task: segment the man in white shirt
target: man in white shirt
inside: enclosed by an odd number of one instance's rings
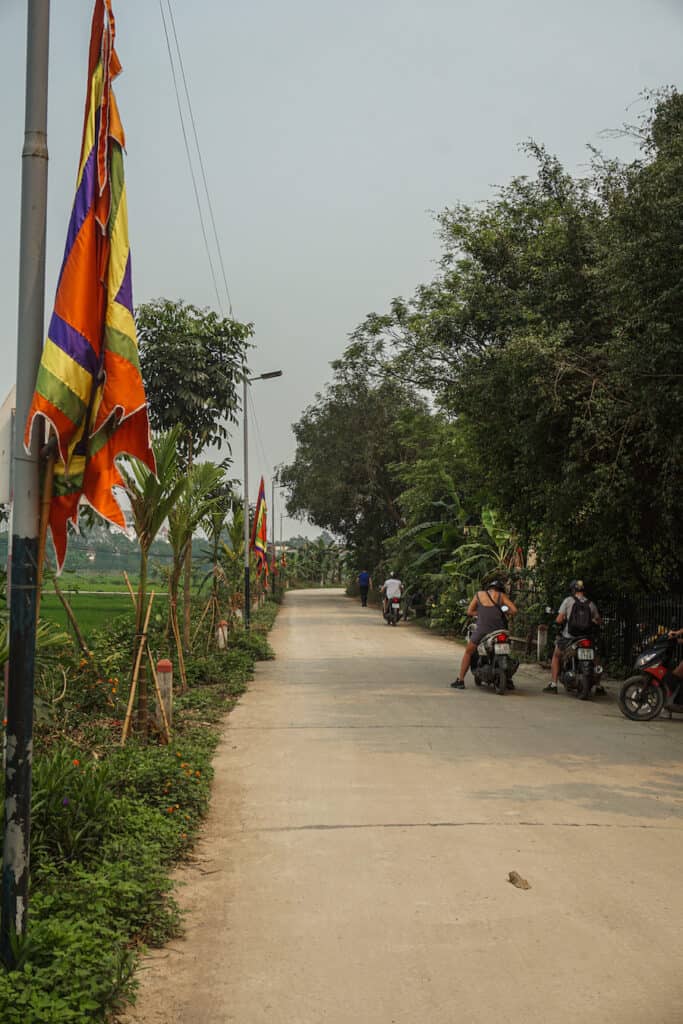
[[[383,584],[381,590],[383,598],[383,613],[387,613],[388,601],[395,596],[401,597],[403,592],[403,585],[399,578],[393,573]]]

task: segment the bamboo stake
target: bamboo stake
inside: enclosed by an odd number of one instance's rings
[[[128,576],[127,571],[123,570],[123,575],[132,601],[134,606],[137,607],[137,600],[134,593],[130,580]]]
[[[123,729],[121,741],[121,746],[125,745],[129,730],[137,685],[143,653],[146,647],[147,641],[147,633],[152,606],[155,595],[154,591],[151,592],[144,622],[143,629],[139,639],[139,644],[137,650],[128,703]]]
[[[148,659],[151,670],[158,702],[160,708],[166,734],[167,742],[170,742],[171,732],[162,698],[153,655],[147,643],[146,645]],[[123,574],[134,608],[137,604],[137,601],[133,589],[126,571],[124,570]]]
[[[182,686],[181,691],[183,694],[187,689],[187,682],[184,658],[177,616],[177,606],[173,603],[171,611],[171,618],[174,635],[176,641],[176,645]]]
[[[199,632],[209,609],[211,606],[214,599],[213,594],[209,599],[203,611],[193,637],[192,640],[192,647],[194,648]]]
[[[147,645],[147,652],[155,688],[158,704],[163,722],[167,743],[170,743],[171,733],[169,724],[164,704],[162,697],[154,660],[152,653]]]
[[[81,651],[92,659],[92,654],[81,632],[75,615],[69,603],[58,584],[55,578],[53,584],[55,591],[63,606],[77,639]]]

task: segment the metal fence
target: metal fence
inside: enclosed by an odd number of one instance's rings
[[[634,598],[621,594],[610,601],[601,603],[600,607],[603,623],[600,633],[600,646],[605,662],[617,669],[630,669],[637,655],[648,645],[652,637],[683,625],[683,595],[661,594]]]

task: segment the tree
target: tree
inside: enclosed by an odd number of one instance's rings
[[[239,385],[246,370],[245,362],[253,325],[221,318],[214,312],[180,301],[162,299],[141,305],[136,310],[142,374],[150,409],[150,420],[153,431],[166,431],[177,424],[181,426],[180,447],[183,462],[192,461],[205,447],[227,442],[229,437],[227,422],[234,423],[239,405]]]
[[[290,490],[287,505],[289,516],[305,515],[315,524],[342,538],[351,559],[373,566],[381,561],[384,541],[401,526],[401,513],[395,501],[400,488],[394,464],[411,457],[402,445],[398,427],[402,411],[425,403],[406,388],[387,379],[373,387],[352,367],[342,361],[335,364],[335,379],[293,426],[297,447],[294,461],[280,470],[280,480]]]
[[[220,488],[224,478],[224,469],[210,462],[202,462],[192,465],[186,475],[184,488],[168,514],[169,532],[169,539],[173,552],[173,564],[169,580],[170,613],[173,618],[174,633],[178,638],[177,602],[180,577],[188,550],[191,546],[193,534],[197,528],[216,508],[220,500]]]
[[[180,424],[179,446],[183,463],[187,468],[207,446],[227,443],[229,435],[227,423],[234,423],[239,405],[239,384],[246,372],[246,356],[254,325],[222,318],[212,311],[199,309],[191,304],[162,299],[139,306],[136,313],[142,374],[150,407],[150,422],[154,430],[166,430]],[[188,546],[185,568],[185,590],[184,641],[189,646],[189,619],[192,552]]]

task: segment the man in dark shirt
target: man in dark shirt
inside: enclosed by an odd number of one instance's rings
[[[362,607],[367,607],[367,600],[369,589],[372,585],[371,578],[367,570],[362,570],[358,576],[358,580]]]

